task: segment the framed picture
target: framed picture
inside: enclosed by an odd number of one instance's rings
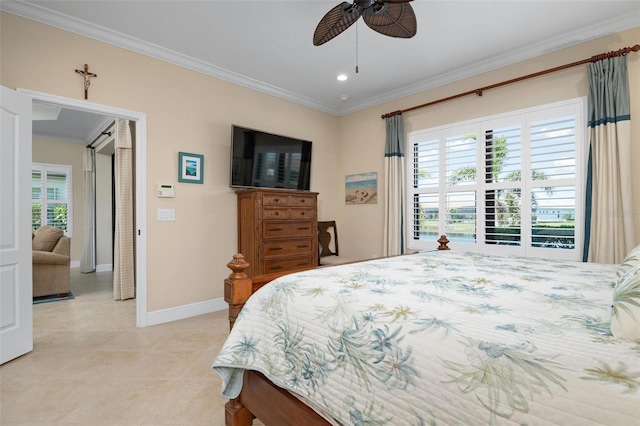
[[[179,152],[179,172],[178,181],[181,182],[203,184],[203,162],[204,160],[203,155],[181,152]]]
[[[370,172],[368,173],[364,173],[345,176],[345,204],[377,204],[377,172]]]

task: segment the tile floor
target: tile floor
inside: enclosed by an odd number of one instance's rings
[[[220,393],[221,381],[210,367],[228,332],[227,312],[223,311],[145,328],[135,328],[135,300],[113,302],[110,272],[80,274],[76,268],[72,273],[71,289],[76,299],[34,305],[34,348],[32,352],[0,366],[0,424],[4,426],[23,425],[224,425],[224,399]]]

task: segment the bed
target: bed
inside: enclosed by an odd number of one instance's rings
[[[266,425],[539,425],[640,425],[640,339],[633,336],[621,338],[611,335],[614,286],[629,275],[639,276],[640,248],[636,248],[621,266],[496,256],[452,251],[434,251],[303,271],[283,276],[247,277],[243,272],[247,264],[239,253],[229,265],[233,272],[224,284],[232,331],[212,365],[223,381],[223,394],[231,400],[226,405],[226,425],[249,426],[255,416]],[[631,296],[638,297],[637,284]]]

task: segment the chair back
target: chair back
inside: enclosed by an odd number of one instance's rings
[[[319,251],[319,257],[334,256],[339,256],[336,222],[334,221],[318,221],[318,229]]]

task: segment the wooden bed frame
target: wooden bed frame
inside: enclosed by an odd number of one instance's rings
[[[304,403],[287,391],[276,386],[263,375],[254,371],[246,370],[244,375],[242,391],[238,397],[230,400],[225,405],[225,426],[251,426],[255,417],[267,426],[330,426],[329,422]],[[228,278],[224,280],[224,298],[229,306],[229,315],[230,329],[232,328],[242,308],[252,294],[266,284],[279,277],[292,273],[315,268],[314,267],[257,276],[251,278],[244,272],[249,265],[242,254],[238,253],[233,258],[226,266],[233,271]],[[438,241],[438,250],[449,250],[447,237],[442,235]]]

